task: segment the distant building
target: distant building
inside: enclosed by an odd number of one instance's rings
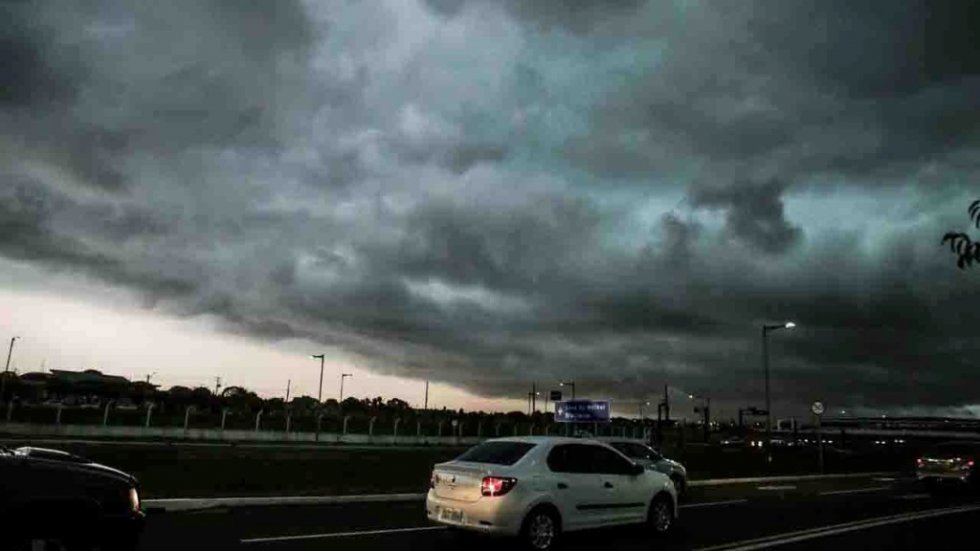
[[[121,376],[104,374],[100,371],[91,369],[82,371],[52,370],[48,373],[31,372],[18,377],[21,399],[38,402],[56,402],[72,405],[100,404],[108,400],[116,400],[122,402],[129,402],[129,397],[151,397],[157,386],[142,381],[134,383]]]

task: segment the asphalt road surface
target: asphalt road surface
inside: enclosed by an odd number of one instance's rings
[[[654,540],[640,528],[621,528],[579,533],[564,538],[563,549],[576,550],[603,548],[620,550],[681,549],[721,551],[746,551],[760,549],[814,550],[933,549],[962,547],[962,542],[973,542],[980,531],[980,497],[959,493],[936,498],[928,496],[912,479],[868,478],[842,480],[776,483],[696,488],[682,504],[681,517],[673,534],[665,540]],[[433,549],[478,551],[513,547],[499,540],[455,534],[426,521],[422,502],[303,506],[279,506],[215,509],[194,512],[150,514],[142,548],[147,551],[182,549],[241,549],[252,551]]]

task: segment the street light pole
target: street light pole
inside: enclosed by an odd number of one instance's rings
[[[321,354],[317,355],[312,355],[311,358],[314,359],[321,359],[320,376],[319,380],[318,401],[318,408],[322,403],[322,397],[323,375],[325,358],[325,354]]]
[[[780,325],[768,325],[764,324],[762,327],[762,349],[765,385],[766,430],[766,438],[767,462],[771,463],[772,459],[771,442],[772,442],[771,409],[770,380],[770,373],[768,347],[768,332],[783,329],[792,329],[796,324],[790,321]]]
[[[3,374],[2,381],[0,381],[0,401],[6,400],[6,395],[5,390],[9,369],[12,354],[12,350],[15,342],[19,337],[15,336],[11,338],[10,343],[8,350],[8,354],[5,367]]]

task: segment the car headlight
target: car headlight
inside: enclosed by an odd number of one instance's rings
[[[130,508],[130,510],[134,512],[139,511],[140,507],[140,502],[138,492],[135,487],[131,487],[128,492],[128,501]]]

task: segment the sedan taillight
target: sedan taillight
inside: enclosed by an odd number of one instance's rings
[[[490,496],[490,497],[503,495],[510,491],[517,483],[517,479],[512,478],[488,476],[483,478],[481,484],[481,494],[484,496]]]
[[[128,490],[127,498],[129,506],[131,511],[136,512],[140,510],[140,501],[137,489],[133,487]]]

